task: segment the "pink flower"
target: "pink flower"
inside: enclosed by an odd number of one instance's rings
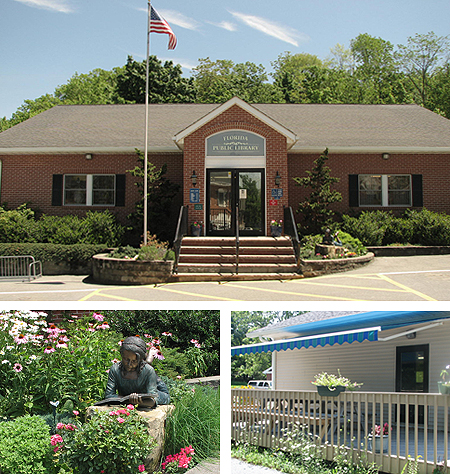
[[[138,466],[139,473],[140,472],[145,472],[145,465],[142,464]]]
[[[23,369],[22,365],[18,363],[14,364],[14,367],[13,367],[16,372],[18,373],[22,371]]]
[[[28,342],[28,338],[25,335],[21,334],[14,338],[14,341],[18,344],[24,344]]]
[[[127,409],[130,410],[134,410],[134,405],[130,404],[128,406],[127,404]]]
[[[125,421],[123,418],[119,417],[118,416],[117,421],[120,423],[124,423]]]
[[[181,379],[183,377],[181,375],[177,375],[177,379]]]
[[[79,411],[77,410],[73,410],[73,414],[76,416],[80,415],[79,414]]]
[[[197,340],[193,339],[192,338],[190,342],[194,344],[198,344],[200,342]]]
[[[53,347],[49,346],[48,345],[44,351],[44,353],[49,354],[56,351],[55,350]]]
[[[51,436],[51,444],[52,446],[56,446],[58,443],[62,443],[63,442],[63,438],[58,434],[56,434]]]
[[[56,429],[61,430],[59,429],[64,429],[65,427],[66,426],[62,423],[58,423],[56,426]]]
[[[93,313],[93,318],[100,322],[102,322],[104,319],[103,315],[102,315],[98,313]]]
[[[170,332],[163,332],[162,335],[166,336],[169,337],[167,336],[172,336],[172,333]]]

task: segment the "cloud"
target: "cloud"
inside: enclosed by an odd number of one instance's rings
[[[284,26],[280,24],[264,18],[252,15],[249,15],[237,12],[229,11],[234,17],[248,26],[268,35],[295,46],[299,46],[299,41],[304,42],[310,40],[309,36],[289,27]]]
[[[223,21],[219,23],[210,22],[206,22],[210,24],[229,31],[235,31],[237,30],[237,26],[233,23],[225,21]]]
[[[16,1],[32,7],[54,11],[65,13],[70,13],[74,12],[73,8],[68,4],[67,0],[14,0]]]
[[[176,11],[172,10],[158,10],[158,12],[171,26],[175,25],[185,29],[194,30],[198,29],[199,25],[197,21],[182,14]]]

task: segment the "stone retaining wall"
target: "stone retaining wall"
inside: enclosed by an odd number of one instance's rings
[[[158,260],[154,261],[147,261],[118,259],[109,257],[108,254],[98,254],[93,257],[92,273],[94,281],[103,284],[128,285],[141,285],[166,282],[171,276],[174,262]]]
[[[369,264],[374,258],[374,253],[370,252],[365,255],[358,257],[336,259],[318,260],[301,260],[301,268],[302,272],[305,277],[312,277],[351,270]]]
[[[368,250],[374,253],[376,257],[397,256],[405,256],[428,255],[439,255],[450,254],[450,246],[374,246],[372,247],[367,247]]]

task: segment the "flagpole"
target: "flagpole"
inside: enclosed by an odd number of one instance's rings
[[[146,79],[145,102],[145,135],[144,158],[144,225],[143,229],[144,237],[143,245],[147,245],[148,209],[147,210],[148,196],[148,137],[149,115],[149,65],[150,43],[150,32],[151,10],[151,0],[148,0],[148,11],[147,34],[147,47],[146,70]]]

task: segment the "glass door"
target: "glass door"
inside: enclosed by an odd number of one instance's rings
[[[227,169],[209,169],[207,173],[207,235],[215,235],[234,236],[236,232],[236,222],[238,221],[240,235],[264,235],[264,170],[260,169],[255,170]]]

